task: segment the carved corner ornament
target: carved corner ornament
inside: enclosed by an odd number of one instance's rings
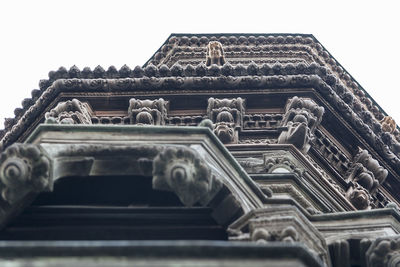
[[[236,128],[242,127],[243,123],[243,119],[245,107],[245,101],[240,97],[233,99],[222,99],[208,98],[207,117],[214,123],[213,130],[217,137],[224,143],[234,143],[238,141],[237,132]]]
[[[216,195],[222,187],[222,182],[217,179],[212,173],[210,168],[197,152],[191,148],[182,146],[183,147],[168,147],[157,155],[153,162],[153,189],[174,192],[179,198],[185,206],[192,206],[197,203],[205,205]]]
[[[58,103],[56,107],[45,114],[45,123],[71,124],[92,124],[91,117],[91,109],[88,103],[83,103],[76,99],[72,99],[67,101]]]
[[[392,134],[396,129],[396,123],[393,118],[389,116],[385,116],[380,122],[382,127],[382,129],[384,132],[388,132]]]
[[[366,253],[366,261],[368,267],[393,267],[400,266],[400,236],[394,236],[381,238],[376,239],[371,245]]]
[[[295,96],[287,101],[285,112],[281,125],[284,129],[281,133],[278,139],[278,144],[292,144],[298,148],[302,152],[306,154],[310,148],[310,142],[314,137],[314,133],[317,126],[321,123],[324,112],[324,108],[318,105],[312,100]]]
[[[129,101],[128,115],[131,124],[144,125],[165,125],[167,116],[168,102],[161,98],[156,100],[141,100],[133,98]]]
[[[226,61],[224,55],[224,51],[221,43],[217,41],[212,41],[207,44],[206,58],[206,66],[210,66],[213,64],[220,66],[224,65]]]
[[[371,203],[372,197],[377,191],[379,187],[385,180],[389,172],[379,164],[379,162],[372,157],[367,150],[358,149],[359,151],[354,158],[353,163],[349,169],[346,176],[346,180],[350,185],[348,189],[347,194],[348,198],[353,205],[358,209],[365,209],[369,208]]]
[[[0,183],[1,195],[4,200],[11,204],[16,202],[21,199],[30,192],[40,192],[52,189],[51,162],[49,157],[42,151],[38,145],[28,144],[22,144],[16,143],[6,149],[0,156]]]

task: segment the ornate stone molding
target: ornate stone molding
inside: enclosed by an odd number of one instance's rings
[[[285,108],[285,114],[281,125],[287,129],[282,131],[278,139],[278,143],[283,144],[292,144],[295,146],[305,154],[307,153],[310,147],[310,142],[314,137],[315,128],[320,124],[324,112],[324,108],[317,105],[313,100],[296,97],[289,99]]]
[[[400,265],[400,236],[393,236],[391,237],[379,238],[375,240],[369,248],[366,254],[367,264],[368,267],[394,267]]]
[[[167,147],[166,149],[157,155],[153,162],[153,189],[159,190],[172,191],[179,197],[183,204],[190,207],[197,203],[205,205],[211,200],[222,187],[222,183],[213,175],[210,168],[197,152],[187,147]]]
[[[16,143],[5,150],[0,156],[0,181],[1,197],[6,201],[12,204],[23,198],[27,194],[30,192],[40,192],[46,190],[50,190],[52,187],[52,175],[50,166],[51,162],[50,158],[42,152],[41,148],[37,145],[29,144],[22,144]]]
[[[156,100],[141,100],[133,98],[129,102],[128,116],[129,116],[131,124],[146,125],[165,125],[167,118],[168,102],[161,98]]]
[[[56,107],[45,114],[46,123],[72,124],[92,124],[91,117],[91,111],[90,107],[87,103],[83,103],[76,99],[72,99],[67,101],[58,103]]]
[[[223,143],[229,143],[238,142],[236,127],[242,127],[243,123],[243,117],[245,108],[244,105],[244,100],[239,97],[234,99],[221,99],[209,98],[208,100],[207,115],[214,124],[214,132],[219,138]]]

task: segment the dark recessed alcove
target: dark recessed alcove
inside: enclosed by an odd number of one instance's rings
[[[159,191],[152,190],[152,177],[140,176],[91,176],[89,177],[66,177],[56,181],[53,192],[46,192],[39,195],[32,205],[91,205],[114,206],[183,206],[178,198],[173,192]]]
[[[211,216],[211,209],[207,207],[184,207],[176,195],[170,192],[156,191],[151,188],[152,178],[143,176],[99,176],[95,177],[66,177],[56,181],[53,192],[41,193],[31,205],[5,228],[0,233],[0,240],[227,240],[226,229],[217,224]]]

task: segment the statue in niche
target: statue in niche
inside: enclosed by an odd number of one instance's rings
[[[219,65],[220,66],[224,65],[226,61],[225,61],[223,48],[221,43],[217,41],[212,41],[207,45],[206,60],[206,66],[210,66],[213,64]]]

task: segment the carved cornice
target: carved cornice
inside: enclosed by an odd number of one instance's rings
[[[200,90],[206,87],[220,89],[262,88],[313,87],[335,108],[343,115],[344,119],[350,123],[380,155],[398,171],[400,170],[400,145],[389,133],[382,131],[381,125],[346,88],[325,68],[313,63],[309,65],[299,64],[294,67],[289,64],[284,65],[278,64],[271,65],[265,64],[261,66],[234,66],[227,64],[221,67],[201,68],[196,69],[189,65],[185,67],[185,71],[192,67],[192,71],[198,72],[199,77],[159,77],[159,69],[154,66],[148,66],[144,69],[152,69],[140,73],[141,78],[109,79],[59,79],[46,89],[40,97],[34,103],[26,112],[12,119],[13,123],[8,125],[6,132],[2,140],[3,148],[16,140],[28,126],[31,121],[38,116],[59,92],[73,92],[80,91],[96,92],[122,91],[126,92],[140,90],[164,90],[172,87],[179,91],[183,89]],[[261,76],[249,76],[245,73],[254,73],[254,67]],[[211,70],[220,70],[216,72]]]

